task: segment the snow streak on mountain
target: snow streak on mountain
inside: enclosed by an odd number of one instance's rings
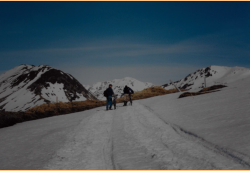
[[[44,103],[52,103],[58,101],[66,102],[75,101],[83,101],[87,99],[97,99],[90,93],[71,75],[58,70],[46,65],[41,65],[37,66],[31,65],[20,65],[0,75],[0,110],[13,111],[23,111],[27,110],[32,107],[40,105]]]
[[[112,84],[114,86],[112,87],[115,94],[121,95],[123,92],[123,90],[126,85],[132,89],[136,92],[136,91],[140,91],[146,88],[154,86],[152,83],[145,82],[147,83],[142,82],[130,77],[126,77],[122,79],[115,79],[111,81],[98,82],[94,84],[91,86],[84,86],[89,88],[87,89],[96,97],[101,100],[105,100],[106,99],[103,95],[103,92],[108,88],[109,84]]]
[[[205,85],[205,79],[206,81],[206,87],[207,87],[218,84],[222,84],[227,85],[227,84],[238,80],[243,79],[250,75],[250,69],[241,67],[233,67],[215,66],[211,66],[209,67],[200,69],[182,79],[178,81],[174,82],[179,88],[190,90],[191,89],[196,89],[203,88]],[[163,85],[164,88],[168,90],[169,89],[175,88],[173,84],[171,83]]]

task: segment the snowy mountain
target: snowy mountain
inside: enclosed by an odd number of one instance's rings
[[[188,90],[192,89],[196,89],[203,88],[205,80],[206,80],[206,87],[207,87],[218,84],[223,84],[225,85],[229,83],[234,82],[238,80],[243,79],[247,77],[250,77],[250,69],[241,67],[233,67],[215,66],[211,66],[209,67],[200,69],[182,79],[178,81],[174,82],[179,88],[188,89]],[[170,83],[163,85],[164,88],[168,90],[174,88],[174,87],[175,86]]]
[[[37,66],[31,65],[20,65],[0,75],[0,110],[13,111],[24,111],[30,108],[46,103],[60,101],[64,102],[75,101],[83,101],[87,99],[97,99],[86,90],[72,75],[64,73],[64,72],[51,67],[47,65],[41,65]]]
[[[176,93],[139,100],[134,101],[133,106],[129,106],[123,107],[123,104],[117,104],[117,110],[106,111],[104,106],[85,111],[30,121],[17,124],[13,126],[0,129],[0,152],[1,170],[250,170],[250,136],[249,132],[250,128],[250,109],[249,105],[250,99],[250,76],[231,83],[226,87],[217,92],[197,96],[182,98],[178,98],[181,93]]]
[[[111,81],[98,82],[94,84],[91,86],[85,86],[90,88],[87,89],[96,97],[101,100],[105,100],[106,99],[103,95],[103,92],[108,88],[109,84],[111,84],[113,85],[112,89],[113,88],[114,93],[119,95],[120,96],[123,92],[123,90],[126,85],[132,89],[136,92],[136,91],[140,91],[146,88],[154,86],[152,83],[144,82],[146,83],[137,80],[133,78],[129,77],[126,77],[122,79],[115,79]]]

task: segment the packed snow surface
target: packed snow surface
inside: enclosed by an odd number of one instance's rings
[[[205,170],[220,169],[250,169],[250,136],[249,132],[250,128],[250,77],[247,76],[234,82],[228,83],[228,87],[224,88],[217,92],[196,96],[178,99],[180,93],[177,93],[140,100],[133,102],[133,106],[128,106],[124,107],[119,103],[116,110],[109,111],[105,111],[105,107],[101,107],[90,110],[72,114],[47,118],[18,124],[11,127],[0,129],[0,146],[0,169],[71,169],[78,169],[82,170],[95,169],[125,169],[129,170],[150,169],[177,169],[201,169]]]

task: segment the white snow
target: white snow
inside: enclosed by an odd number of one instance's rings
[[[87,90],[92,86],[89,85],[83,85],[83,87]]]
[[[83,101],[87,100],[82,94],[76,93],[76,95],[80,98],[78,98],[74,101]]]
[[[66,96],[63,88],[64,86],[64,84],[57,83],[53,84],[49,82],[46,83],[49,84],[49,87],[47,88],[44,87],[41,92],[42,96],[43,97],[48,100],[52,102],[57,102],[56,100],[58,97],[58,102],[69,102],[68,98]]]
[[[7,111],[25,111],[30,108],[44,104],[46,99],[52,102],[56,102],[56,98],[58,98],[58,101],[65,102],[69,102],[69,101],[64,91],[64,84],[60,83],[60,84],[56,82],[55,84],[48,82],[47,83],[49,86],[46,88],[41,86],[41,94],[36,94],[27,88],[37,81],[41,76],[43,74],[52,69],[52,67],[45,65],[34,66],[28,65],[21,65],[14,68],[0,75],[0,105]],[[13,85],[19,76],[23,76],[23,74],[28,74],[32,71],[39,71],[36,76],[36,77],[31,80],[27,77],[23,80],[17,85],[13,86]],[[83,101],[87,99],[80,93],[75,93],[79,97],[74,101]],[[74,78],[68,74],[71,79]],[[60,74],[63,74],[62,70]]]
[[[18,93],[15,93],[8,97],[7,100],[9,101],[5,106],[5,110],[8,111],[15,111],[24,110],[31,107],[40,105],[44,103],[43,100],[39,99],[39,97],[34,95],[32,92],[23,90],[24,91],[18,91]],[[24,97],[26,98],[23,98]]]
[[[28,90],[27,89],[30,85],[40,78],[42,74],[49,70],[47,67],[44,71],[39,72],[35,78],[27,83],[25,83],[25,79],[18,87],[11,88],[10,84],[7,84],[7,90],[6,90],[1,94],[1,98],[7,96],[7,97],[4,101],[0,102],[0,106],[5,104],[4,109],[7,111],[16,111],[25,110],[28,108],[43,104],[41,103],[44,101],[38,97],[33,97],[36,96],[36,95]],[[38,67],[34,67],[30,70],[38,70]],[[21,68],[19,67],[18,67],[16,68]],[[1,88],[3,88],[2,85]]]
[[[11,86],[10,83],[22,74],[25,70],[22,69],[26,66],[25,65],[21,65],[19,66],[18,66],[0,75],[0,84],[1,88],[0,93],[0,98],[2,98],[9,94],[12,91],[16,91],[17,89],[15,86],[12,90],[8,88]]]
[[[243,78],[250,76],[250,69],[241,67],[233,67],[215,66],[210,66],[211,70],[209,71],[212,76],[207,77],[206,80],[206,85],[207,87],[218,84],[222,84],[225,85],[229,83],[234,82]],[[195,90],[201,89],[204,85],[205,69],[205,67],[194,73],[190,74],[189,78],[188,76],[187,79],[188,80],[182,79],[176,83],[175,84],[179,87],[181,87],[185,85],[186,84],[190,84],[192,85],[188,87],[188,89]],[[174,88],[174,86],[170,84],[170,85],[164,88],[168,90]]]
[[[132,102],[134,106],[128,106],[124,107],[118,103],[117,110],[106,111],[104,106],[90,110],[72,114],[53,117],[18,124],[11,127],[0,129],[0,147],[0,153],[1,169],[56,169],[97,170],[114,169],[139,170],[141,169],[166,170],[170,169],[201,170],[232,170],[250,169],[250,145],[249,147],[250,136],[249,132],[250,128],[250,77],[245,74],[245,77],[233,82],[228,81],[227,87],[213,93],[178,99],[179,93],[165,95]]]
[[[155,97],[153,101],[150,99],[143,100],[143,104],[156,113],[161,118],[168,121],[169,124],[173,125],[177,125],[203,138],[207,141],[220,146],[235,150],[240,153],[248,155],[250,154],[250,148],[249,144],[250,136],[249,132],[250,128],[250,89],[248,85],[250,84],[250,77],[228,84],[228,87],[222,89],[218,92],[202,95],[177,99],[180,93],[172,94],[167,96]]]
[[[67,74],[72,80],[73,78],[70,74]]]

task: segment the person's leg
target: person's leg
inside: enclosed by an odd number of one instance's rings
[[[109,109],[111,109],[112,105],[112,96],[109,96],[109,99],[110,105]]]
[[[126,106],[127,104],[127,94],[124,94],[124,100],[123,98],[124,104],[123,106]]]
[[[108,110],[109,100],[108,96],[107,98],[106,109],[107,110]]]
[[[113,103],[114,105],[114,109],[116,109],[116,99],[115,98]]]
[[[124,105],[122,106],[126,106],[126,94],[124,94],[123,99]]]
[[[127,106],[127,103],[131,100],[129,98],[129,94],[125,95],[127,96],[126,104]]]
[[[129,98],[131,106],[132,106],[132,99],[130,94],[129,97]]]
[[[123,106],[127,105],[126,104],[126,94],[124,94],[123,99],[124,105]]]
[[[112,106],[114,103],[113,98],[111,98],[111,103],[112,101],[111,109],[112,107]]]

